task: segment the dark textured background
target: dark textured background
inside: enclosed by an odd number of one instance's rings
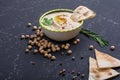
[[[70,74],[71,70],[80,71],[80,72],[85,74],[86,75],[84,79],[80,80],[87,80],[88,78],[88,60],[89,56],[95,57],[94,56],[94,52],[88,50],[88,45],[92,44],[99,50],[106,52],[119,59],[120,59],[120,22],[120,0],[0,0],[0,80],[71,80],[71,76]],[[110,44],[109,46],[104,48],[100,48],[98,44],[92,40],[85,37],[84,35],[80,34],[76,37],[81,39],[81,42],[76,46],[72,46],[71,49],[73,50],[73,54],[70,56],[65,55],[61,56],[60,54],[56,53],[57,60],[55,62],[51,62],[51,61],[44,58],[40,55],[32,55],[34,54],[26,55],[24,54],[24,50],[26,46],[26,41],[21,41],[19,38],[21,34],[31,34],[33,33],[31,29],[32,28],[26,28],[26,24],[29,22],[32,22],[34,26],[35,25],[39,25],[38,22],[39,17],[45,12],[51,9],[58,8],[64,8],[75,9],[75,8],[80,5],[84,5],[90,8],[96,12],[97,14],[96,18],[85,21],[84,25],[83,26],[84,28],[89,29],[101,35],[106,39],[110,41]],[[58,75],[59,70],[63,69],[64,67],[67,71],[66,77],[62,77]],[[110,45],[113,45],[117,46],[115,51],[110,51],[109,49]],[[37,65],[32,65],[31,66],[30,61],[35,61]],[[72,61],[71,59],[72,55],[76,57],[75,61]],[[120,80],[120,76],[117,77],[110,80]],[[84,60],[80,60],[80,55],[84,56]],[[59,66],[58,64],[59,62],[63,62],[63,66]],[[116,69],[116,70],[120,72],[120,69]]]

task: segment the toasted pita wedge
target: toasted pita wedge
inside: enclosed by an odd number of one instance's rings
[[[80,6],[76,8],[71,16],[71,18],[72,20],[77,22],[80,21],[85,20],[90,18],[94,18],[96,15],[97,14],[88,8],[84,6]]]
[[[120,67],[120,60],[113,57],[106,53],[101,52],[95,49],[96,58],[98,65],[99,68],[111,68]]]
[[[103,80],[111,78],[116,76],[120,74],[118,72],[114,70],[109,68],[103,69],[99,69],[97,65],[97,63],[95,59],[90,57],[89,60],[89,80]]]

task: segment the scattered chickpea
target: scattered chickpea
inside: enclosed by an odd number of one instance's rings
[[[68,43],[66,43],[66,46],[70,47],[70,44]]]
[[[40,36],[43,37],[43,33],[41,33]]]
[[[29,39],[28,44],[31,44],[32,42],[32,40],[30,40]]]
[[[38,32],[36,32],[36,35],[39,36],[41,34]]]
[[[25,39],[25,35],[21,35],[21,39]]]
[[[48,54],[48,51],[44,51],[44,54]]]
[[[33,52],[36,53],[39,51],[36,49],[35,48]]]
[[[65,46],[64,49],[66,49],[66,50],[70,48],[67,46]]]
[[[48,43],[47,47],[50,48],[52,46]]]
[[[62,72],[66,72],[66,69],[62,69]]]
[[[29,49],[25,49],[25,51],[27,54],[30,50]]]
[[[46,53],[45,52],[44,57],[48,57],[48,54]]]
[[[44,50],[40,50],[40,53],[43,54],[44,54]]]
[[[73,55],[72,60],[75,60],[75,57]]]
[[[44,39],[43,37],[42,41],[46,40]]]
[[[41,46],[40,45],[39,50],[41,50],[45,47]]]
[[[115,46],[111,46],[110,49],[111,50],[115,50]]]
[[[35,34],[32,36],[35,38],[37,38],[37,35]]]
[[[76,41],[73,42],[75,45],[79,43]]]
[[[72,76],[72,80],[77,80],[77,76]]]
[[[32,23],[29,22],[27,25],[28,27],[32,26]]]
[[[37,46],[40,47],[41,45],[42,44],[38,43]]]
[[[62,50],[65,46],[63,43],[61,46]]]
[[[57,59],[56,58],[55,56],[51,56],[51,60],[53,61]]]
[[[49,52],[47,53],[51,52],[51,49],[46,50]]]
[[[33,26],[33,30],[37,30],[37,26]]]
[[[55,49],[55,44],[51,43],[51,48],[54,47]]]
[[[40,33],[40,30],[38,28],[36,31],[37,34],[37,32]]]
[[[60,48],[58,47],[55,49],[58,51],[60,51]]]
[[[89,47],[90,50],[94,49],[94,47],[95,46],[91,45]]]
[[[72,54],[72,50],[68,50],[67,52],[70,56]]]
[[[48,40],[44,40],[45,43],[48,43]]]
[[[37,41],[38,41],[42,38],[39,37],[37,37]]]
[[[39,25],[38,29],[41,30],[41,27]]]
[[[60,47],[58,45],[54,45],[55,48]]]
[[[34,37],[34,35],[30,35],[30,39],[33,39]]]
[[[44,48],[48,47],[46,46],[48,45],[43,45]]]
[[[54,48],[52,48],[52,52],[56,52],[56,49]]]
[[[80,39],[76,39],[77,42],[80,42]]]
[[[25,35],[25,38],[29,38],[30,36],[29,35]]]
[[[30,45],[28,45],[28,49],[32,49],[32,46]]]
[[[48,54],[48,55],[49,60],[52,56],[51,54]]]
[[[37,41],[35,41],[36,46],[39,42]]]
[[[49,42],[47,43],[50,45],[53,43]]]
[[[31,42],[32,47],[34,44],[34,42]]]

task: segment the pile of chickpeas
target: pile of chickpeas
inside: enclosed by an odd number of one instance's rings
[[[26,53],[29,53],[33,48],[33,52],[34,54],[39,53],[45,57],[52,60],[52,61],[56,60],[56,56],[55,56],[52,54],[50,53],[60,51],[62,49],[67,50],[67,54],[71,55],[72,54],[72,50],[68,49],[70,48],[70,44],[68,43],[63,44],[61,45],[55,44],[51,42],[44,38],[44,34],[41,29],[41,27],[33,26],[33,31],[34,29],[35,33],[31,35],[21,35],[21,39],[28,39],[28,44],[26,49],[25,50]],[[75,45],[79,43],[80,41],[80,39],[75,39],[77,40],[73,41],[73,45],[74,43]],[[33,25],[30,23],[29,22],[27,26],[30,27]]]

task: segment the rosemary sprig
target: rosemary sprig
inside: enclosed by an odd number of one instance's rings
[[[80,32],[81,33],[87,36],[88,37],[90,37],[95,41],[102,47],[104,47],[108,45],[110,43],[108,41],[103,39],[102,37],[95,33],[90,31],[91,30],[84,29],[82,28]]]

